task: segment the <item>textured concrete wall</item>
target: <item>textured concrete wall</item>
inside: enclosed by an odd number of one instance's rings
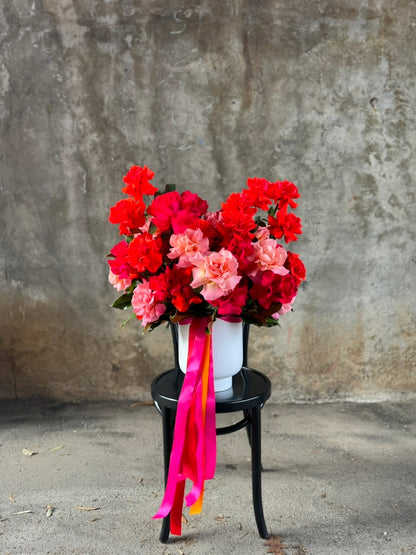
[[[132,163],[149,165],[156,173],[157,183],[176,182],[181,190],[192,188],[217,208],[224,196],[243,187],[248,176],[294,180],[303,194],[298,211],[304,222],[304,234],[292,249],[300,253],[308,268],[308,285],[300,292],[293,314],[285,315],[280,329],[253,329],[249,362],[270,374],[276,399],[381,398],[416,394],[415,196],[416,92],[416,3],[408,0],[290,0],[181,0],[8,0],[0,5],[0,231],[0,398],[40,396],[65,399],[148,398],[150,380],[172,361],[168,331],[160,328],[144,338],[135,322],[121,330],[123,315],[108,307],[116,294],[107,281],[106,254],[117,239],[117,230],[107,223],[108,208],[120,198],[121,178]]]

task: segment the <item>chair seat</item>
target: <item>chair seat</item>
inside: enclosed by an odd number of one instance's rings
[[[271,394],[271,383],[268,377],[256,370],[245,367],[233,377],[233,383],[232,388],[220,392],[216,392],[216,413],[224,413],[248,410],[256,406],[262,407],[269,398]],[[172,409],[176,409],[180,393],[184,379],[184,373],[178,369],[174,368],[163,373],[154,379],[151,386],[151,392],[153,400],[161,407],[166,407]]]

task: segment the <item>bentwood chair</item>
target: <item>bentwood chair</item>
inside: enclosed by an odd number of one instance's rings
[[[233,377],[233,385],[229,390],[216,393],[216,413],[225,413],[242,412],[242,418],[235,423],[225,427],[217,428],[217,435],[221,435],[235,432],[241,429],[246,428],[251,449],[252,482],[252,495],[255,519],[260,537],[266,539],[268,535],[264,517],[262,501],[261,476],[262,467],[261,458],[261,410],[271,394],[271,384],[269,379],[259,371],[247,367],[247,360],[249,325],[244,324],[243,335],[243,365],[241,371]],[[172,446],[176,412],[178,401],[184,378],[184,373],[179,369],[178,354],[178,336],[177,325],[171,325],[174,353],[175,367],[161,374],[154,379],[151,386],[151,393],[156,407],[162,416],[164,452],[165,485],[168,476],[170,457]],[[163,520],[160,536],[160,541],[165,544],[168,540],[170,531],[170,518],[168,514]]]

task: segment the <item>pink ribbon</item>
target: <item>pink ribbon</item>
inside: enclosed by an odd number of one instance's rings
[[[171,513],[170,530],[172,534],[181,535],[181,521],[186,478],[194,483],[190,491],[185,497],[186,505],[191,506],[191,512],[201,512],[204,487],[204,481],[214,477],[216,462],[216,433],[215,398],[211,341],[211,317],[194,318],[190,323],[187,369],[178,402],[172,449],[167,482],[164,497],[158,512],[153,518],[163,518]]]

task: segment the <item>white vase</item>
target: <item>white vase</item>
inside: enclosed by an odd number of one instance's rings
[[[213,323],[212,328],[212,347],[214,382],[214,388],[216,392],[220,391],[224,391],[232,387],[232,377],[240,371],[243,363],[243,323],[228,322],[217,318]],[[178,347],[179,365],[182,372],[186,373],[188,354],[189,332],[190,324],[182,324],[178,326]]]

